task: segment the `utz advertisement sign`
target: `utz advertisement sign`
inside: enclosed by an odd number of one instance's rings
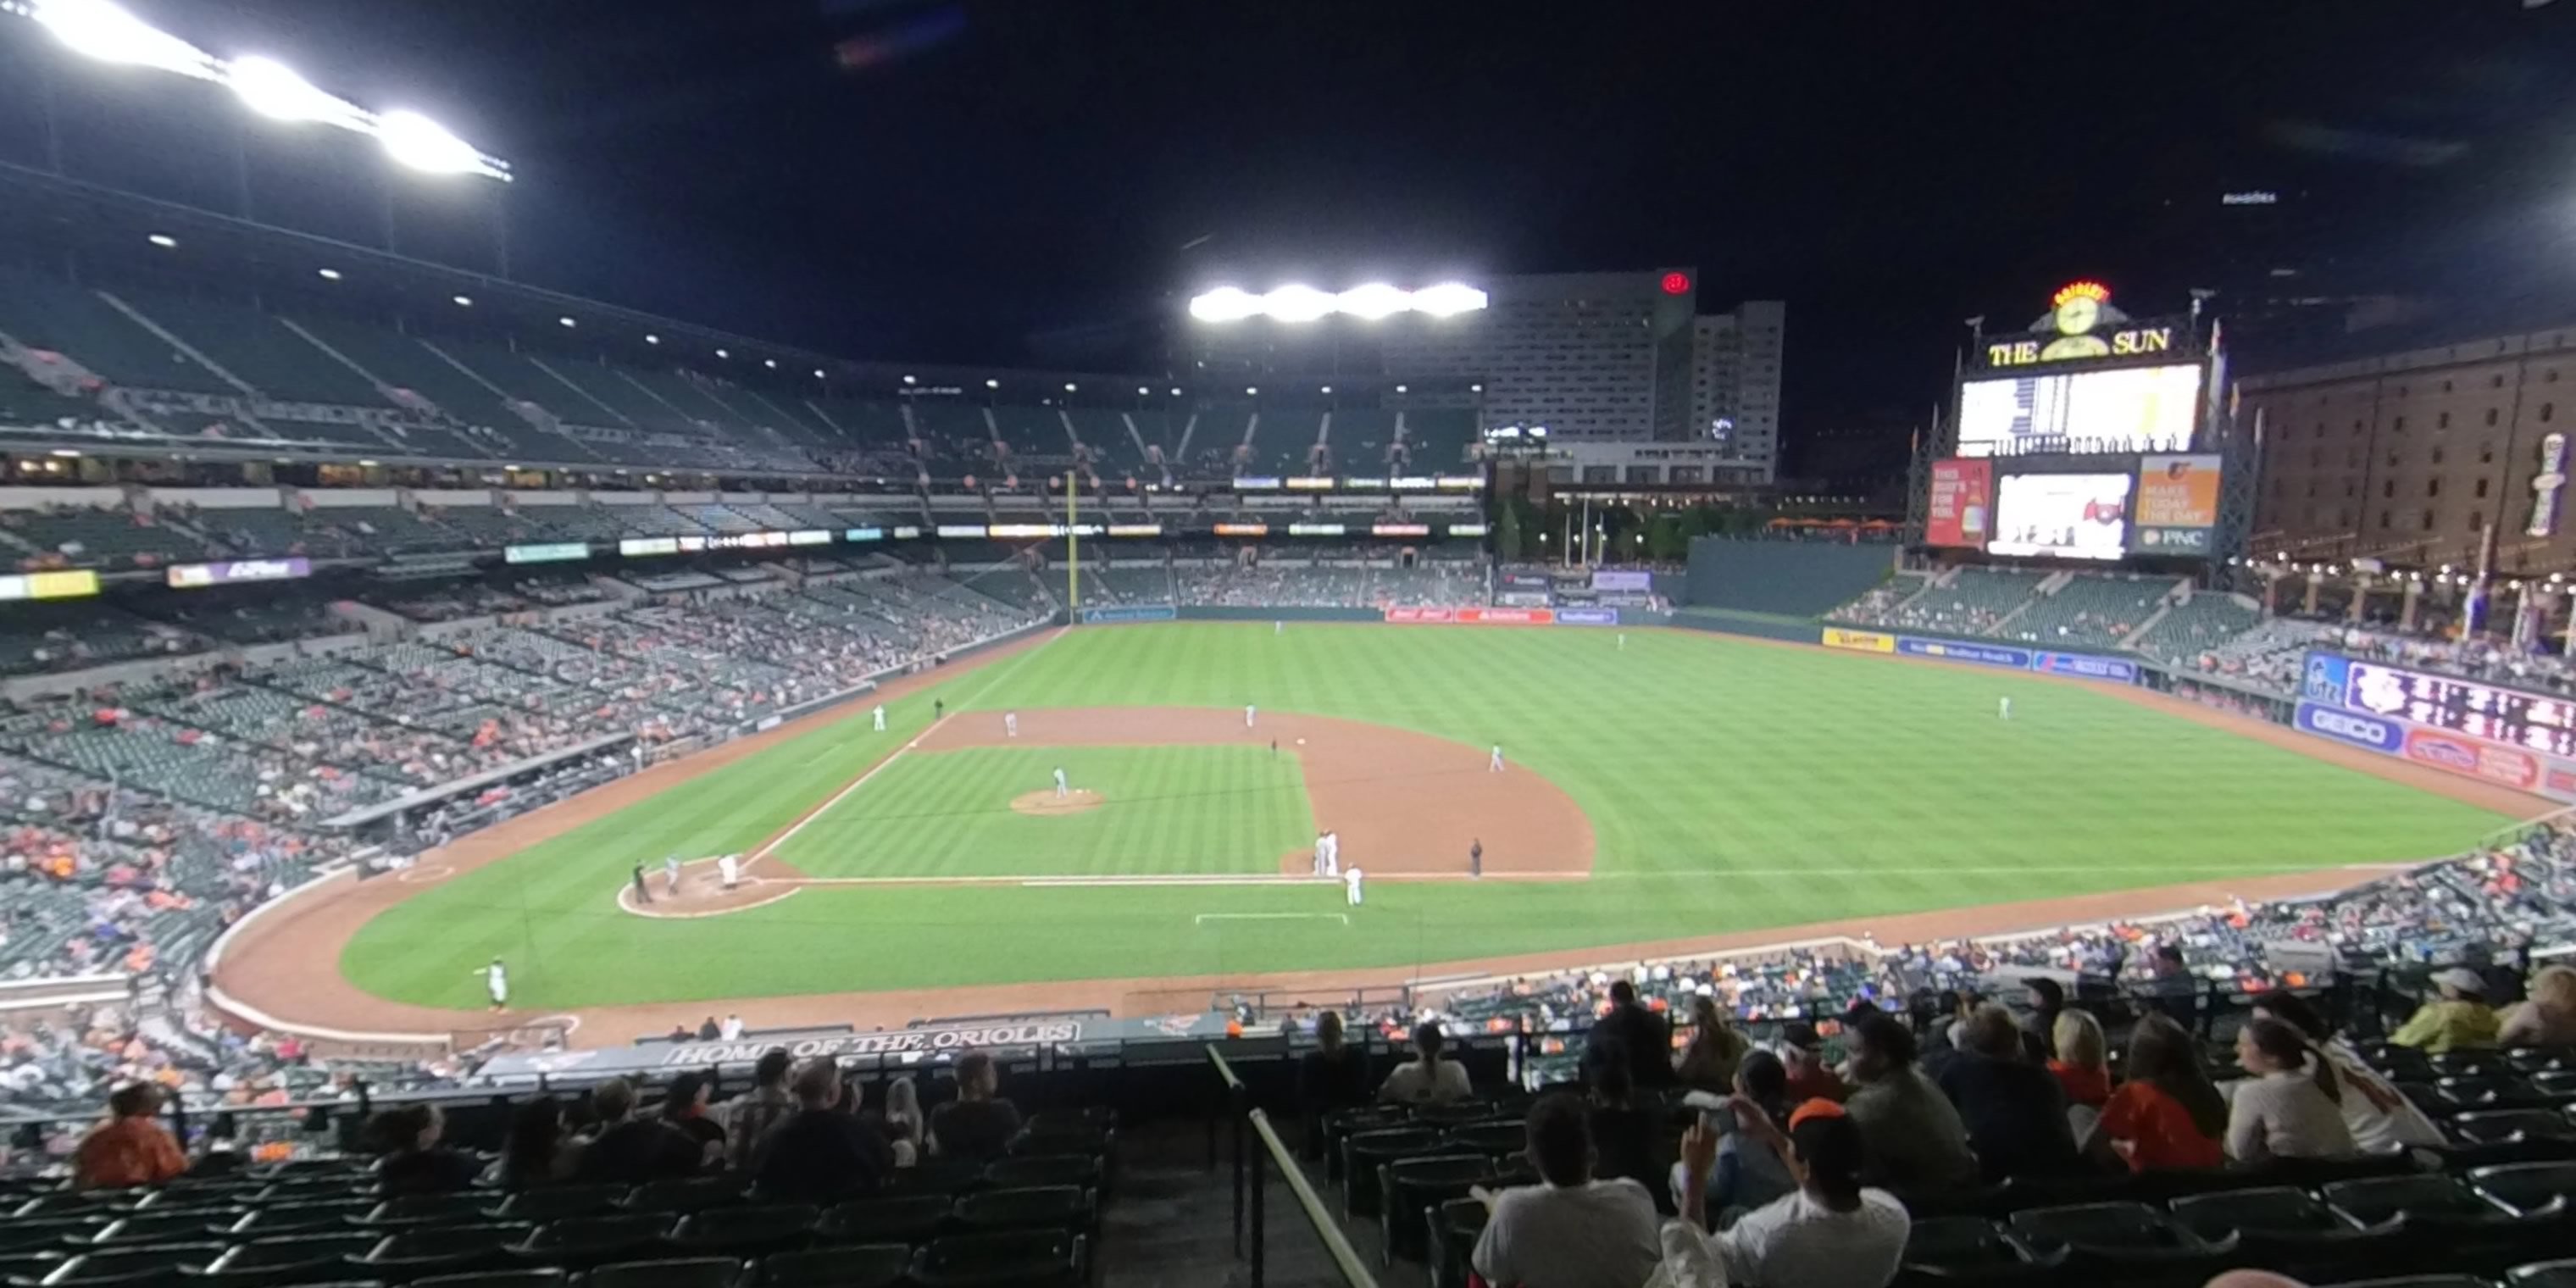
[[[2218,518],[2221,467],[2218,455],[2150,455],[2142,457],[2132,516],[2132,548],[2144,553],[2205,554],[2211,549],[2212,533]]]
[[[1896,640],[1894,636],[1878,632],[1855,630],[1836,627],[1825,627],[1822,633],[1821,644],[1828,648],[1892,654],[1896,648]]]
[[[1924,541],[1931,546],[1982,547],[1990,538],[1992,465],[1987,460],[1947,459],[1933,462]]]

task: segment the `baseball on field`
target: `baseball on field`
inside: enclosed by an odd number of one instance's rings
[[[1305,745],[1306,739],[1301,737],[1296,740],[1296,745]]]

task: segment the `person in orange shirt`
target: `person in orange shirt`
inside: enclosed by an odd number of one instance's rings
[[[162,1089],[148,1083],[135,1083],[119,1088],[109,1099],[110,1118],[84,1135],[73,1156],[74,1186],[81,1189],[116,1188],[164,1183],[181,1175],[187,1170],[187,1161],[168,1131],[153,1120],[162,1102]]]
[[[2190,1036],[2168,1017],[2149,1011],[2134,1027],[2123,1070],[2126,1079],[2105,1105],[2094,1131],[2136,1171],[2216,1168],[2225,1164],[2223,1141],[2228,1115],[2227,1104],[2213,1085]]]

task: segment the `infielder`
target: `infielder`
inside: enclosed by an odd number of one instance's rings
[[[676,855],[668,855],[664,866],[666,881],[666,893],[672,897],[676,897],[680,891],[681,873],[681,863]]]
[[[1055,789],[1055,797],[1060,800],[1068,797],[1069,793],[1067,774],[1064,769],[1058,767],[1053,770]]]
[[[1256,718],[1256,706],[1248,703],[1245,708],[1245,720],[1247,729],[1254,727]]]
[[[739,855],[727,854],[719,858],[719,869],[723,890],[730,891],[735,890],[739,882]]]
[[[1481,878],[1481,868],[1482,858],[1484,853],[1480,838],[1476,838],[1471,841],[1471,847],[1469,852],[1471,880]]]
[[[632,885],[639,904],[648,905],[653,902],[649,890],[644,867],[639,860],[632,867]]]
[[[1015,711],[1005,713],[1004,721],[1007,737],[1016,738],[1018,730],[1017,716]]]
[[[508,998],[508,984],[504,962],[496,956],[483,971],[490,1000],[490,1010],[496,1013],[506,1010]]]
[[[1355,867],[1341,873],[1346,891],[1347,901],[1350,906],[1356,907],[1363,905],[1363,872]]]
[[[1489,760],[1489,772],[1501,773],[1505,771],[1505,763],[1503,750],[1499,744],[1493,744]]]
[[[885,707],[881,704],[877,704],[873,709],[873,730],[877,732],[885,732],[887,727]]]
[[[1312,851],[1312,874],[1319,879],[1329,875],[1326,870],[1327,844],[1324,833],[1319,831],[1314,841]]]
[[[1274,620],[1274,637],[1284,633],[1284,621],[1278,620]]]
[[[1999,718],[2008,721],[2012,718],[2012,703],[2010,697],[2006,696],[1999,699]]]
[[[1626,638],[1623,632],[1616,636],[1617,642],[1617,651],[1624,651]]]
[[[1328,830],[1324,835],[1325,871],[1327,876],[1339,875],[1341,871],[1339,859],[1339,840],[1337,830]]]

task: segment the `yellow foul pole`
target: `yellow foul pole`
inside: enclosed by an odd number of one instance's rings
[[[1078,564],[1079,554],[1077,522],[1078,508],[1078,474],[1069,470],[1066,479],[1067,491],[1066,522],[1068,543],[1068,626],[1078,617],[1079,607]]]

